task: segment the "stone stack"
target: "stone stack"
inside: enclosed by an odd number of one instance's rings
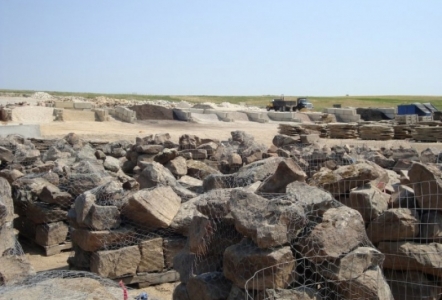
[[[436,126],[420,126],[415,128],[415,132],[412,136],[414,140],[424,142],[441,142],[442,140],[442,127]]]
[[[174,233],[170,226],[181,205],[181,199],[170,186],[157,186],[129,192],[124,189],[121,183],[112,182],[88,191],[78,196],[69,212],[69,219],[72,230],[71,235],[75,254],[69,259],[69,263],[72,268],[91,271],[101,276],[114,279],[121,278],[125,284],[136,284],[140,287],[167,282],[175,282],[178,278],[178,274],[172,270],[173,264],[172,260],[175,254],[184,247],[185,238]],[[169,172],[164,167],[163,172]]]
[[[283,159],[268,178],[261,183],[249,180],[251,187],[220,190],[215,188],[195,201],[195,212],[189,228],[187,247],[175,257],[174,267],[180,274],[181,284],[175,288],[173,299],[244,299],[248,297],[252,299],[278,299],[282,297],[293,299],[307,295],[312,299],[331,294],[339,295],[344,299],[392,299],[391,291],[382,274],[383,254],[372,247],[365,233],[364,219],[358,211],[339,203],[328,193],[304,183],[306,176],[300,172],[300,167]],[[260,167],[255,164],[252,174],[260,174]],[[280,188],[276,188],[275,183],[283,184]],[[242,172],[241,168],[237,176]]]
[[[314,134],[320,134],[318,135],[322,138],[328,138],[329,136],[329,130],[327,125],[325,124],[309,124],[305,123],[307,124],[302,124],[302,127],[309,131],[309,133]]]
[[[408,124],[406,125],[403,124],[399,125],[395,125],[393,126],[394,130],[394,139],[399,139],[401,140],[406,139],[410,139],[414,137],[416,130],[414,129],[418,126],[410,124]]]
[[[0,287],[4,285],[10,285],[20,281],[30,275],[34,275],[35,271],[29,263],[23,254],[19,244],[16,242],[16,238],[13,226],[14,212],[13,202],[11,192],[11,188],[7,180],[0,177]]]
[[[329,122],[328,127],[330,134],[330,138],[341,139],[354,139],[358,138],[358,127],[357,123],[330,123]]]
[[[363,125],[359,127],[359,135],[361,139],[366,140],[390,140],[394,138],[394,130],[392,126],[384,124],[366,124],[368,125]]]

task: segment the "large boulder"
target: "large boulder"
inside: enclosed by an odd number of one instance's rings
[[[34,269],[30,263],[28,262],[24,256],[0,256],[0,286],[5,285],[7,286],[16,283],[20,282],[26,278],[26,277],[31,276],[36,274]],[[18,295],[11,295],[11,298],[8,297],[3,299],[14,299]]]
[[[329,209],[338,205],[338,202],[334,199],[330,193],[320,189],[314,186],[311,186],[303,182],[293,182],[287,185],[286,190],[287,195],[290,200],[301,205],[305,211],[308,216],[315,214],[321,215]]]
[[[268,177],[269,177],[275,173],[278,167],[280,162],[284,161],[284,158],[276,157],[272,157],[254,162],[242,167],[236,174],[235,179],[235,187],[242,187],[247,186],[253,183],[258,181],[262,181]]]
[[[332,208],[328,210],[323,214],[321,222],[312,226],[304,235],[300,237],[297,246],[297,250],[301,252],[306,258],[313,262],[318,263],[335,260],[359,246],[367,244],[368,240],[366,236],[364,222],[359,212],[346,206],[342,206],[337,208]]]
[[[438,167],[434,165],[426,165],[419,163],[413,163],[408,173],[410,181],[410,185],[414,190],[416,199],[420,208],[427,209],[442,210],[442,194],[439,192],[442,188],[442,173]]]
[[[177,214],[181,204],[181,198],[175,193],[171,187],[167,186],[160,186],[152,189],[146,189],[138,191],[128,198],[127,204],[123,207],[122,214],[129,219],[148,227],[157,228],[165,228],[169,227],[176,214]]]
[[[427,241],[436,241],[440,242],[442,239],[442,212],[438,211],[426,211],[421,214],[420,220],[420,238]]]
[[[181,197],[189,199],[196,196],[196,194],[186,189],[179,184],[171,172],[165,167],[161,164],[156,162],[149,162],[151,163],[146,163],[145,167],[137,179],[137,180],[140,185],[140,189],[144,189],[151,188],[158,186],[169,186]]]
[[[269,200],[240,188],[232,191],[229,207],[235,222],[235,226],[237,231],[253,240],[259,248],[269,248],[285,244],[294,239],[306,224],[304,217],[304,209],[299,205],[289,200],[279,199]]]
[[[408,271],[418,271],[439,277],[442,277],[442,244],[437,243],[421,244],[405,241],[398,242],[380,242],[377,248],[385,255],[385,259],[383,267],[385,269]]]
[[[264,180],[258,190],[259,193],[285,193],[287,185],[292,182],[296,181],[305,182],[307,176],[303,170],[291,159],[287,159],[279,163],[275,173]]]
[[[224,253],[223,266],[224,276],[236,285],[247,289],[264,290],[267,288],[287,288],[296,278],[296,274],[294,271],[296,263],[291,250],[289,246],[270,249],[263,249],[259,248],[250,241],[245,239],[240,243],[231,246],[226,249]],[[249,279],[253,280],[249,281],[250,286],[245,286]],[[256,281],[251,278],[256,275]]]
[[[133,230],[126,228],[120,228],[115,230],[91,231],[84,229],[72,229],[71,234],[71,239],[74,244],[79,246],[83,251],[93,252],[114,247],[120,247],[126,244],[128,240],[133,240],[136,238],[136,234]]]
[[[442,288],[433,281],[432,281],[424,274],[419,272],[413,271],[407,271],[405,272],[389,270],[384,270],[384,273],[388,283],[389,283],[394,299],[420,300],[423,299],[439,299],[442,292]]]
[[[138,273],[147,272],[162,272],[165,266],[164,262],[163,243],[163,238],[157,237],[141,242],[139,245],[141,256],[137,271]]]
[[[420,223],[417,211],[413,209],[400,208],[398,209],[391,209],[387,210],[377,218],[371,221],[367,228],[367,235],[372,243],[376,244],[382,241],[398,241],[408,239],[413,239],[419,235],[419,227]]]
[[[186,202],[181,204],[178,211],[170,224],[170,228],[181,235],[188,236],[189,228],[193,218],[196,216],[202,216],[202,214],[197,210],[196,203],[198,203],[200,199],[200,196],[193,198]]]
[[[363,218],[366,223],[370,222],[372,219],[376,218],[388,209],[388,205],[390,197],[390,195],[384,193],[376,187],[368,184],[367,185],[361,186],[350,191],[349,198],[341,197],[340,200],[342,203],[360,212]]]
[[[187,175],[194,177],[198,179],[203,180],[208,176],[212,174],[221,174],[221,172],[205,163],[201,161],[195,160],[187,160],[186,165],[187,163]]]
[[[90,264],[91,271],[103,277],[114,278],[122,277],[124,275],[135,275],[136,273],[137,267],[140,262],[141,256],[138,246],[131,246],[115,250],[99,251],[94,253],[91,257],[91,266]]]

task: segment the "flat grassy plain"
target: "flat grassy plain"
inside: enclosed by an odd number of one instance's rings
[[[99,96],[103,96],[111,98],[143,101],[146,100],[187,101],[193,103],[211,102],[216,103],[229,102],[235,104],[243,104],[253,106],[265,107],[273,98],[279,98],[281,95],[244,96],[222,96],[200,95],[152,95],[130,94],[112,94],[90,93],[58,92],[59,91],[44,91],[55,96],[74,96],[92,99]],[[307,96],[313,104],[316,111],[322,111],[324,108],[331,107],[335,104],[339,104],[343,107],[347,106],[354,107],[395,107],[400,104],[407,104],[415,102],[425,103],[429,102],[442,111],[442,96],[427,96],[389,95],[387,96],[335,96],[331,97]],[[0,95],[5,94],[12,94],[27,97],[33,94],[36,91],[28,90],[10,90],[0,89]],[[285,100],[294,100],[298,97],[305,97],[304,94],[299,96],[285,96]]]

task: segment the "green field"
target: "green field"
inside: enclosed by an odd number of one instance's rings
[[[88,93],[79,93],[48,91],[44,91],[55,96],[77,96],[92,99],[98,96],[105,96],[110,98],[134,100],[152,100],[187,101],[193,103],[210,102],[217,103],[228,102],[236,104],[244,104],[252,106],[257,106],[264,107],[274,98],[278,98],[280,95],[250,96],[221,96],[199,95],[191,96],[169,95],[150,95],[128,94],[110,94]],[[404,104],[416,102],[430,102],[440,110],[442,110],[442,96],[410,96],[403,95],[399,96],[345,96],[325,97],[307,96],[313,104],[316,111],[321,111],[325,108],[334,106],[332,104],[341,104],[342,107],[348,106],[355,107],[395,107],[400,104]],[[29,96],[36,91],[26,90],[4,90],[0,89],[0,94],[11,93],[21,96]],[[299,96],[285,96],[285,100],[293,100]]]

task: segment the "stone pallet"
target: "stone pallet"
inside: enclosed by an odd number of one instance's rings
[[[358,127],[357,123],[329,123],[328,126],[330,134],[330,138],[345,139],[355,139],[359,137],[358,131]]]
[[[395,125],[393,126],[394,132],[394,139],[411,139],[415,133],[415,129],[416,127],[415,125],[407,124],[409,125],[402,124],[400,125]]]
[[[392,126],[376,124],[367,124],[369,125],[364,125],[360,127],[359,128],[359,134],[361,139],[368,140],[390,140],[394,138],[394,130]]]
[[[433,121],[433,117],[431,116],[419,116],[418,119],[419,123],[424,122],[426,122]]]
[[[329,132],[328,128],[326,124],[303,124],[302,127],[310,131],[311,134],[319,134],[319,137],[324,138],[330,137],[329,136]]]
[[[299,124],[294,125],[280,124],[279,123],[278,132],[281,134],[292,136],[298,136],[301,134],[305,134],[304,128]]]
[[[395,118],[395,122],[399,124],[414,124],[418,122],[418,115],[396,115]]]
[[[421,126],[423,127],[417,127],[415,133],[414,135],[413,133],[413,139],[417,141],[428,142],[441,142],[442,140],[442,127]]]
[[[31,237],[18,233],[19,236],[38,248],[43,250],[45,256],[51,256],[59,254],[62,252],[72,250],[72,242],[70,241],[66,241],[62,243],[57,245],[43,246],[38,243],[34,240],[30,238]]]

